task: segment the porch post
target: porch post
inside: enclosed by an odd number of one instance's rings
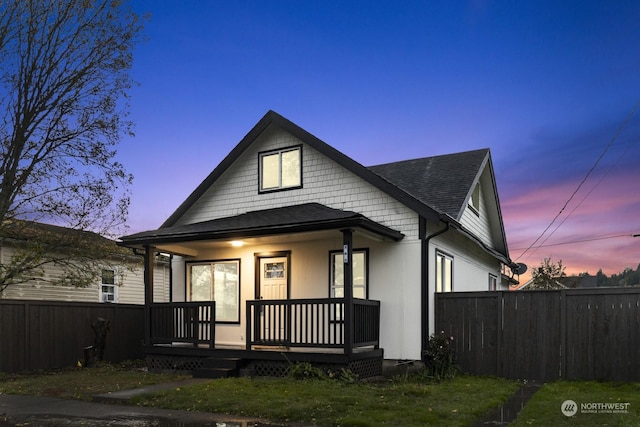
[[[353,318],[353,278],[352,255],[352,250],[353,238],[351,229],[344,229],[340,231],[343,233],[343,279],[344,317],[344,350],[345,354],[350,355],[353,350],[353,333],[354,329]]]
[[[153,302],[154,274],[154,264],[155,248],[145,244],[144,263],[144,284],[145,288],[144,291],[145,313],[145,326],[144,324],[145,336],[144,341],[145,345],[150,345],[151,341],[151,311],[150,307]]]

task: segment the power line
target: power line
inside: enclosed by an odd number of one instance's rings
[[[550,247],[557,246],[568,245],[596,241],[609,239],[625,237],[640,237],[640,234],[618,234],[620,235],[604,236],[587,239],[578,240],[566,242],[557,243],[537,246],[536,248]],[[523,250],[526,248],[515,248],[517,249],[511,249],[514,251]],[[523,253],[519,258],[525,254]]]
[[[516,260],[516,261],[526,254],[530,250],[535,246],[538,241],[542,238],[564,211],[591,174],[598,164],[629,122],[634,115],[640,105],[640,101],[638,101],[630,113],[618,129],[596,161],[571,195],[564,205],[545,229],[535,240]]]

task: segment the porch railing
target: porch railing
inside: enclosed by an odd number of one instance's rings
[[[204,302],[184,302],[154,303],[147,306],[147,316],[148,322],[147,331],[147,343],[154,344],[185,343],[195,346],[204,345],[214,349],[215,337],[215,301],[206,301]]]
[[[247,301],[247,350],[254,346],[317,347],[330,348],[345,348],[345,327],[347,323],[345,317],[344,300],[340,298],[329,298],[327,299],[267,300]],[[367,346],[379,347],[380,313],[380,301],[353,299],[353,348]]]

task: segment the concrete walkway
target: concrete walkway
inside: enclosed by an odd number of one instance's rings
[[[302,427],[302,424],[279,424],[260,419],[220,414],[143,407],[127,405],[131,398],[138,395],[210,380],[202,379],[188,379],[183,381],[168,383],[97,395],[94,402],[90,402],[44,397],[0,394],[0,427],[26,425],[39,427],[54,426],[125,426],[129,427],[148,426],[163,427],[167,426],[184,427],[210,426],[223,427],[248,427],[277,426]]]

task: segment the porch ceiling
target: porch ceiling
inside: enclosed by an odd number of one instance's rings
[[[208,241],[208,246],[213,241],[226,241],[236,239],[253,240],[257,243],[269,236],[270,243],[277,239],[286,239],[283,241],[293,241],[293,234],[310,233],[318,238],[324,233],[334,230],[349,228],[375,239],[400,241],[405,235],[355,212],[335,209],[316,203],[308,203],[300,205],[248,212],[240,215],[196,223],[162,228],[122,237],[119,244],[126,247],[139,248],[150,246],[169,252],[187,255],[196,255],[198,242]]]

